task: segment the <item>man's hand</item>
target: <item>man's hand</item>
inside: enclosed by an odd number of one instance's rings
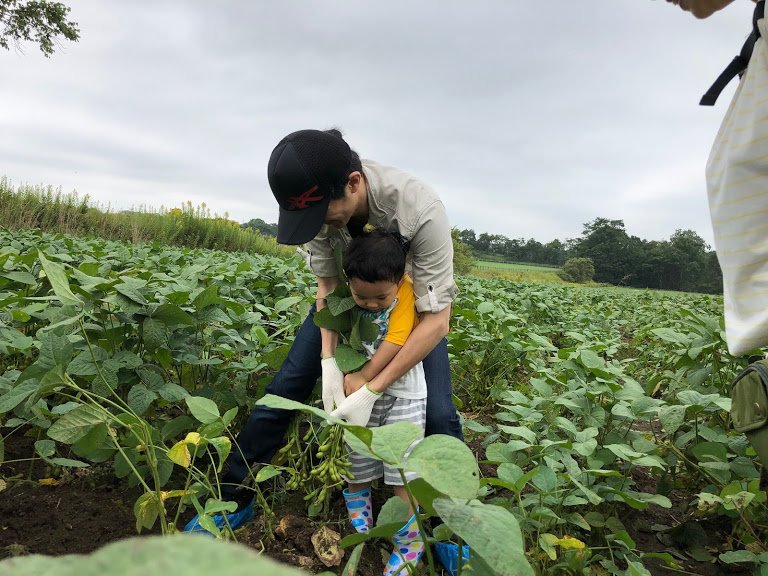
[[[370,419],[373,406],[376,401],[381,395],[373,392],[366,386],[365,386],[345,399],[342,403],[331,415],[347,421],[348,423],[360,426],[366,426]]]
[[[344,376],[338,367],[334,357],[330,357],[321,360],[322,376],[322,398],[324,410],[329,413],[333,410],[335,406],[340,406],[345,399],[344,388]]]
[[[356,372],[347,374],[344,378],[344,392],[347,397],[351,395],[356,392],[364,386],[368,380],[366,378],[361,372]]]

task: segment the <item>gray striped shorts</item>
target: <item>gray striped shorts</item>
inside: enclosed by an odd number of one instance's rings
[[[407,399],[384,394],[375,401],[367,428],[374,428],[402,421],[411,422],[424,429],[426,420],[426,398],[418,399]],[[349,459],[352,463],[349,472],[355,476],[351,483],[365,483],[383,477],[386,485],[403,485],[402,479],[398,470],[394,469],[380,461],[352,452],[347,446],[349,453]],[[417,473],[407,472],[406,476],[408,483],[418,477]],[[417,440],[406,452],[406,457],[418,442]]]

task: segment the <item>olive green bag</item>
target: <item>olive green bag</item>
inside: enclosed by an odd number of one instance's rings
[[[763,464],[768,464],[768,358],[752,362],[732,383],[731,392],[732,405],[731,410],[731,418],[734,428],[738,432],[745,433],[752,446]]]

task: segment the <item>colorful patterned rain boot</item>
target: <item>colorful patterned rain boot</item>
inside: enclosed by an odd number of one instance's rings
[[[424,552],[424,544],[421,538],[420,531],[414,514],[402,529],[393,535],[393,539],[395,547],[388,561],[384,571],[383,576],[405,576],[408,574],[406,564],[411,564],[414,568]]]
[[[354,493],[350,493],[348,489],[343,490],[343,494],[352,525],[358,533],[368,532],[373,525],[372,512],[371,489],[369,487],[361,491]]]

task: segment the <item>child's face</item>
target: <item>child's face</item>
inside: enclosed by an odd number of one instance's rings
[[[389,307],[394,301],[397,295],[399,284],[385,281],[371,283],[358,279],[350,279],[349,284],[352,295],[356,304],[360,307],[370,311],[378,311]]]

